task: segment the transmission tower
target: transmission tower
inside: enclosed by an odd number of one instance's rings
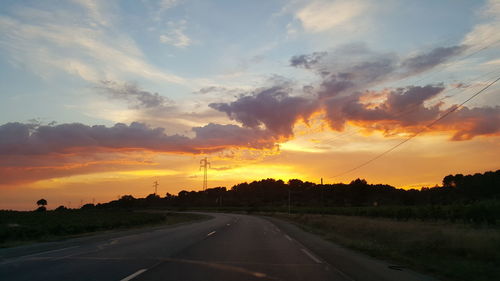
[[[154,194],[157,195],[157,188],[159,184],[158,181],[155,181],[153,185],[155,189]]]
[[[200,160],[200,171],[203,167],[204,174],[203,183],[203,190],[206,190],[207,188],[207,179],[208,181],[207,174],[207,168],[211,167],[210,166],[210,161],[209,163],[206,156],[204,159]]]

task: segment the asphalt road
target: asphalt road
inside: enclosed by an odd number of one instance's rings
[[[62,242],[39,244],[0,250],[0,280],[123,280],[174,280],[178,281],[201,280],[291,280],[336,280],[340,281],[387,280],[434,280],[428,277],[385,262],[376,260],[332,244],[283,221],[254,216],[231,214],[210,214],[213,219],[171,227],[153,228],[146,230],[135,230],[68,240]]]

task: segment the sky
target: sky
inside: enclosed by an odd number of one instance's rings
[[[99,1],[95,0],[47,1],[4,0],[0,5],[0,209],[31,210],[39,198],[47,199],[49,209],[62,205],[74,208],[90,202],[106,202],[127,194],[142,198],[154,191],[153,182],[159,181],[158,193],[162,196],[185,190],[201,190],[203,177],[199,161],[207,156],[211,164],[208,174],[208,187],[231,186],[241,182],[272,178],[287,180],[297,178],[318,183],[347,183],[356,178],[364,178],[370,183],[384,183],[403,188],[417,188],[437,185],[447,174],[483,172],[500,168],[500,82],[494,83],[500,75],[500,1],[454,1],[336,0],[289,1],[281,0],[235,1],[183,0]]]

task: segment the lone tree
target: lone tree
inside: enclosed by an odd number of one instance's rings
[[[39,207],[38,206],[37,211],[46,211],[46,209],[45,205],[47,205],[47,200],[43,199],[41,199],[36,202],[36,203]]]

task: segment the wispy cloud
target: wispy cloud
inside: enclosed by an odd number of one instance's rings
[[[159,9],[162,13],[164,11],[172,8],[179,4],[180,1],[178,0],[160,0],[159,3]]]
[[[93,0],[71,0],[71,1],[87,10],[87,14],[90,19],[96,24],[99,24],[103,26],[110,26],[109,17],[106,16],[104,11],[105,9],[104,5],[108,4],[108,6],[111,2],[112,1],[101,2],[103,1]]]
[[[307,4],[298,10],[295,15],[307,32],[313,32],[313,33],[326,31],[342,25],[347,24],[363,14],[370,6],[367,2],[358,0],[354,1],[340,0],[333,1],[319,0],[307,2]]]
[[[464,44],[472,46],[480,46],[480,47],[492,45],[500,46],[500,33],[497,31],[500,30],[500,2],[496,0],[488,0],[482,9],[478,12],[479,20],[480,22],[474,26],[470,32],[464,37],[463,42]]]
[[[111,80],[127,80],[127,77],[140,77],[151,80],[172,83],[185,83],[185,79],[148,63],[143,54],[131,38],[113,27],[109,19],[115,18],[109,12],[100,6],[105,2],[98,2],[76,1],[79,5],[63,8],[40,9],[22,8],[17,8],[16,12],[19,17],[0,16],[0,30],[4,35],[0,40],[0,47],[9,54],[12,62],[26,66],[38,74],[45,77],[55,70],[61,70],[69,74],[78,76],[88,81],[97,82],[104,77]],[[75,18],[82,19],[75,22]]]
[[[133,108],[138,109],[147,109],[156,108],[167,109],[173,106],[173,101],[168,98],[163,96],[158,93],[153,93],[139,88],[136,84],[130,83],[120,83],[113,81],[107,80],[101,82],[97,89],[101,89],[104,94],[114,99],[124,100],[128,102]]]
[[[185,32],[187,22],[184,20],[177,22],[169,22],[168,25],[167,31],[159,36],[160,42],[180,48],[184,48],[190,46],[192,42],[191,38],[186,35]]]

